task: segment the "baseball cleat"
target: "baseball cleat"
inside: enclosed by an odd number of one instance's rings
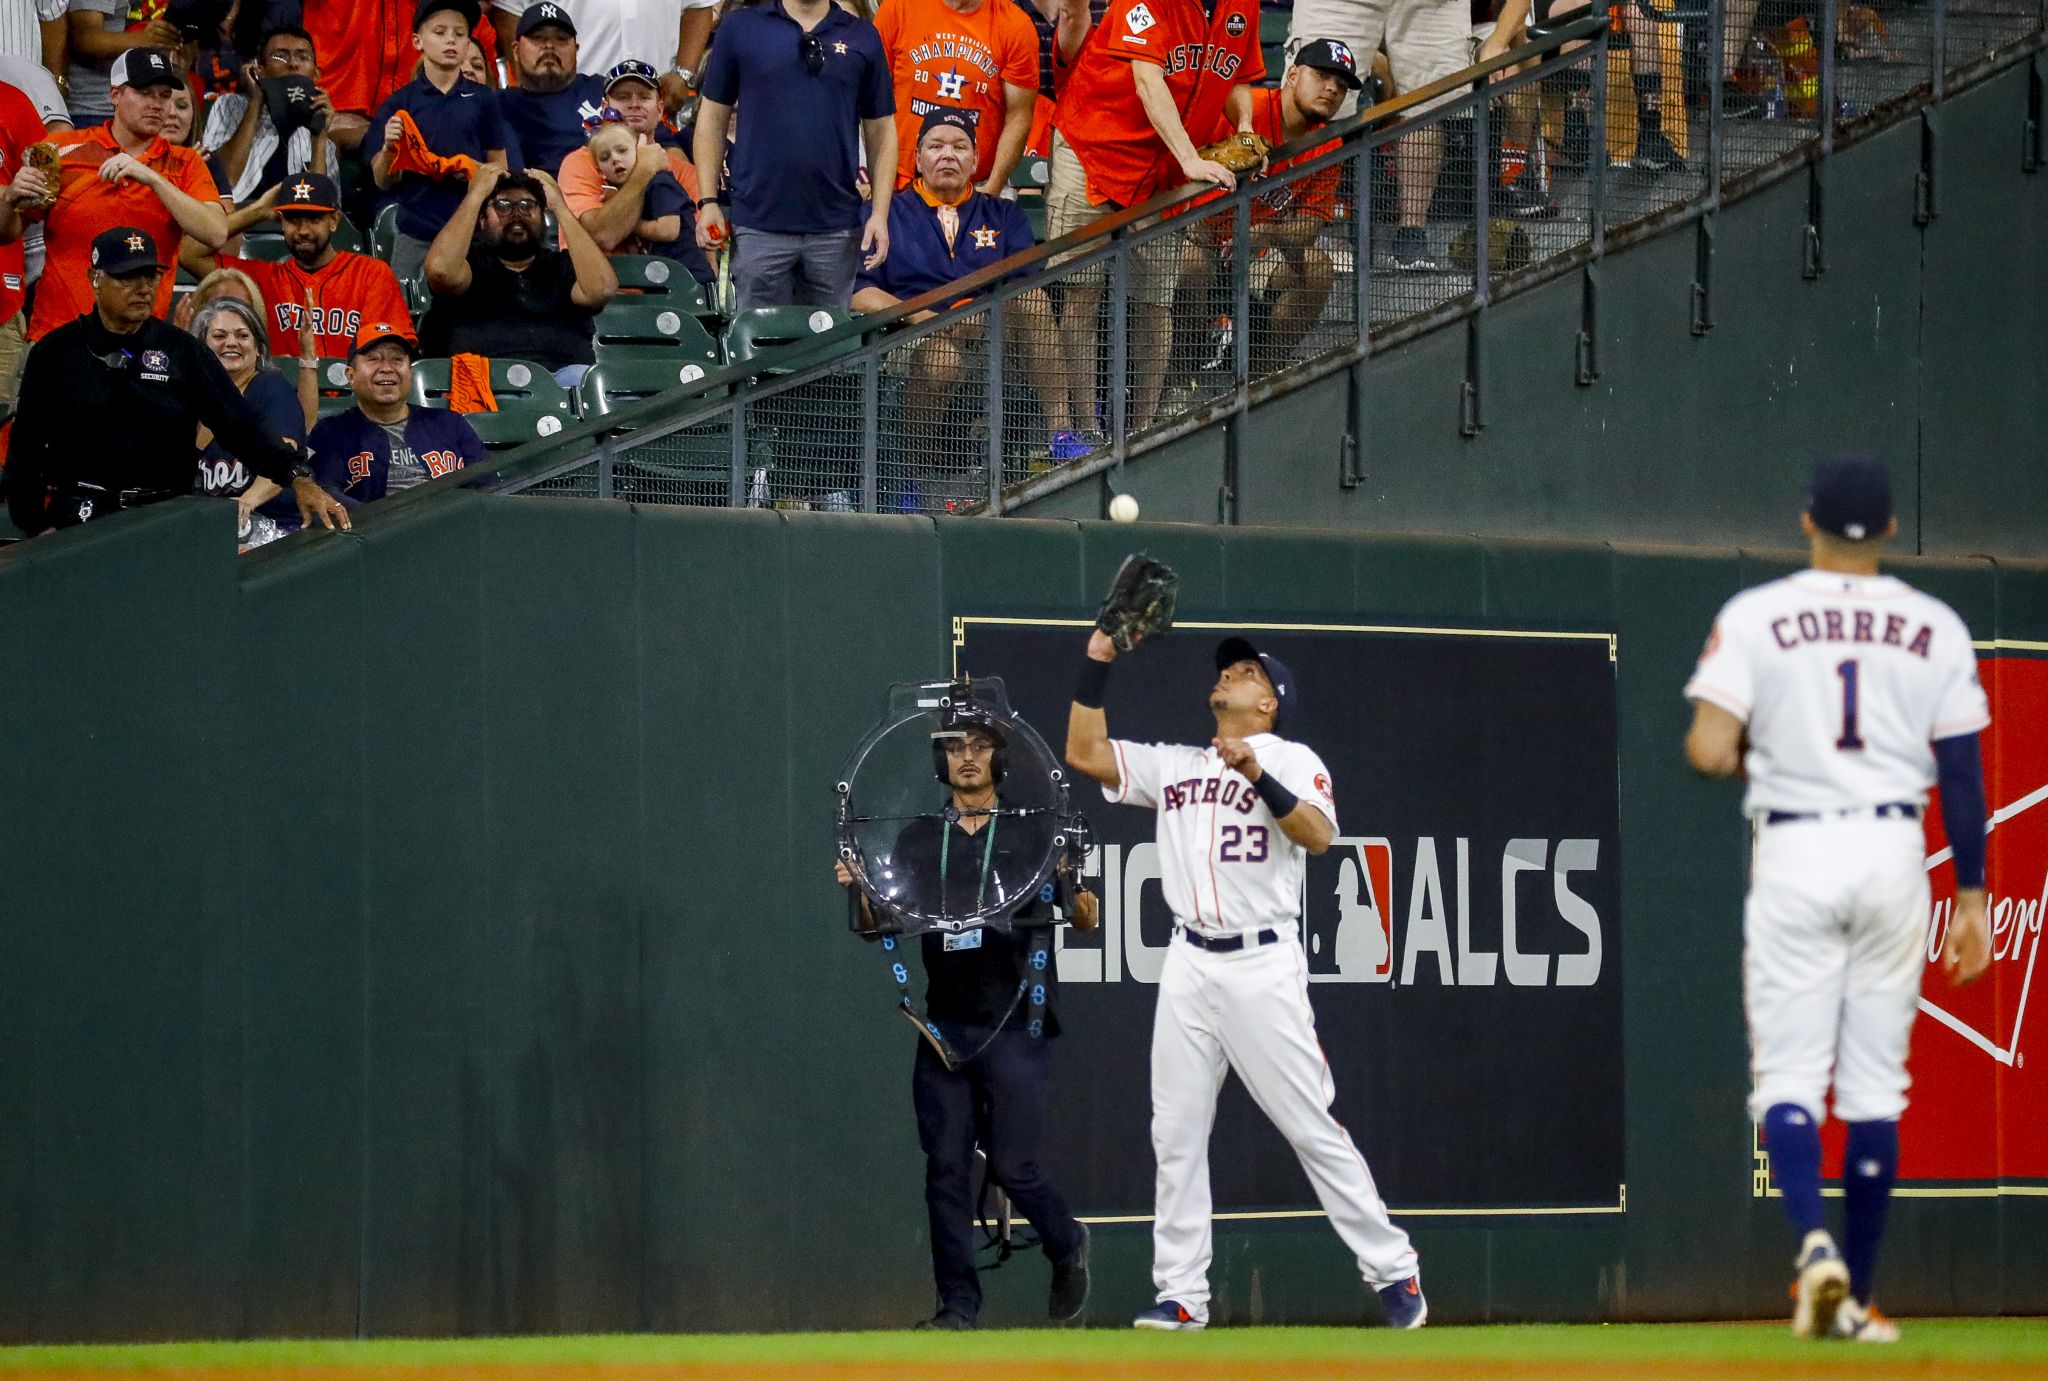
[[[1874,1306],[1863,1306],[1850,1297],[1841,1304],[1836,1314],[1829,1336],[1836,1339],[1865,1343],[1894,1343],[1900,1340],[1899,1328]]]
[[[1205,1328],[1205,1321],[1194,1317],[1185,1307],[1175,1301],[1167,1300],[1158,1303],[1139,1314],[1133,1321],[1134,1328],[1170,1331],[1195,1331]]]
[[[1824,1230],[1817,1229],[1808,1233],[1795,1263],[1797,1274],[1794,1310],[1791,1327],[1795,1337],[1824,1338],[1829,1335],[1850,1287],[1848,1270],[1831,1236]]]
[[[914,1331],[976,1331],[978,1327],[976,1320],[957,1310],[943,1307],[933,1316],[914,1325]]]
[[[1090,1290],[1089,1258],[1090,1236],[1088,1228],[1083,1224],[1081,1242],[1067,1258],[1054,1264],[1048,1302],[1048,1317],[1055,1322],[1068,1322],[1079,1316],[1085,1305]]]
[[[1419,1285],[1419,1275],[1375,1289],[1383,1305],[1386,1326],[1398,1329],[1414,1329],[1422,1327],[1427,1321],[1428,1307]]]

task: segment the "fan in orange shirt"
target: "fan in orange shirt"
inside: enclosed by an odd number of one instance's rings
[[[1321,316],[1334,280],[1335,263],[1315,241],[1335,217],[1342,164],[1334,164],[1288,181],[1286,170],[1338,148],[1334,139],[1275,164],[1250,208],[1254,323],[1250,332],[1250,375],[1255,378],[1281,369]],[[1317,39],[1301,46],[1278,89],[1258,88],[1250,92],[1250,127],[1274,148],[1300,140],[1333,120],[1349,94],[1362,86],[1352,49],[1337,40]],[[1180,286],[1173,315],[1176,324],[1175,363],[1182,374],[1193,368],[1194,338],[1219,316],[1228,316],[1229,223],[1212,219],[1193,222],[1185,245]],[[1220,140],[1235,132],[1234,123],[1220,119],[1211,138]]]
[[[975,124],[978,161],[973,175],[978,191],[999,196],[1021,156],[1030,128],[1038,84],[1039,39],[1036,27],[1012,0],[885,0],[873,19],[888,57],[894,87],[899,143],[898,188],[909,186],[916,176],[915,144],[925,116],[936,108],[949,107],[964,110]]]
[[[109,226],[128,225],[144,231],[158,248],[165,271],[160,277],[155,315],[168,313],[180,236],[188,236],[215,251],[228,239],[228,221],[212,178],[197,150],[170,145],[160,134],[173,95],[184,81],[167,50],[135,47],[116,58],[111,75],[114,116],[105,124],[53,136],[60,153],[58,199],[42,216],[45,226],[46,265],[38,284],[28,334],[32,341],[96,308],[90,281],[92,239]],[[41,191],[46,184],[37,169],[23,168],[13,179],[16,192]]]
[[[331,241],[339,225],[340,197],[334,180],[318,173],[303,173],[284,182],[276,210],[289,256],[274,262],[222,257],[219,266],[240,269],[257,284],[270,313],[267,326],[272,354],[281,358],[299,354],[301,326],[311,324],[319,357],[338,359],[347,357],[364,322],[397,323],[408,334],[414,327],[400,285],[388,263],[368,256],[335,248]]]

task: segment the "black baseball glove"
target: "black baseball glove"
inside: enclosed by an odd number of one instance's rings
[[[1119,652],[1128,652],[1142,641],[1163,636],[1171,628],[1178,588],[1178,576],[1171,568],[1141,552],[1126,557],[1097,613],[1097,626],[1112,639]]]

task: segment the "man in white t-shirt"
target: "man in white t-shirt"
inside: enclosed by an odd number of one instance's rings
[[[1938,781],[1957,882],[1955,911],[1943,948],[1944,967],[1955,983],[1973,982],[1989,964],[1985,878],[1985,799],[1978,735],[1990,721],[1968,628],[1948,605],[1878,571],[1882,549],[1897,529],[1888,474],[1870,457],[1844,455],[1816,467],[1801,522],[1812,552],[1812,568],[1738,594],[1722,608],[1685,693],[1696,707],[1685,750],[1693,768],[1709,778],[1747,775],[1744,809],[1755,827],[1756,843],[1744,924],[1744,983],[1754,1080],[1750,1103],[1799,1244],[1793,1332],[1802,1336],[1894,1341],[1898,1331],[1872,1306],[1872,1279],[1898,1153],[1898,1120],[1906,1105],[1907,1051],[1925,960],[1930,901],[1921,818],[1928,788]],[[1822,1226],[1820,1131],[1832,1089],[1833,1111],[1847,1126],[1842,1247]]]
[[[1329,1109],[1336,1090],[1315,1030],[1299,922],[1307,853],[1323,853],[1337,833],[1329,771],[1312,748],[1280,738],[1274,730],[1300,712],[1294,677],[1278,659],[1233,636],[1216,648],[1217,679],[1207,698],[1217,729],[1208,747],[1144,744],[1109,738],[1102,704],[1116,645],[1100,629],[1091,636],[1070,714],[1066,758],[1074,768],[1101,783],[1108,800],[1155,810],[1161,879],[1176,928],[1161,973],[1152,1042],[1152,1140],[1157,1164],[1154,1233],[1155,1304],[1133,1321],[1140,1329],[1191,1330],[1207,1326],[1213,1251],[1208,1142],[1223,1077],[1232,1068],[1295,1151],[1333,1225],[1382,1301],[1390,1327],[1419,1328],[1427,1318],[1414,1250],[1405,1232],[1392,1224],[1364,1159]]]

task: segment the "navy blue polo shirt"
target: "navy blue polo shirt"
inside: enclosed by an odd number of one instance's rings
[[[361,151],[371,159],[382,149],[384,126],[400,108],[410,113],[428,148],[442,156],[464,154],[483,162],[490,150],[512,147],[497,92],[462,77],[444,94],[423,75],[395,91],[374,114]],[[407,172],[396,191],[398,231],[415,239],[432,240],[463,199],[467,184],[458,178],[438,181]]]
[[[783,11],[781,0],[729,12],[721,22],[703,78],[702,95],[723,105],[737,107],[736,141],[727,156],[731,222],[735,227],[787,234],[813,234],[846,231],[860,226],[865,206],[857,191],[860,121],[894,115],[893,85],[887,57],[874,25],[831,5],[814,31],[825,62],[819,75],[813,77],[804,62],[801,27]]]
[[[861,268],[854,289],[878,288],[906,301],[985,268],[1032,247],[1035,239],[1025,213],[1014,203],[974,191],[958,206],[959,228],[949,249],[935,203],[927,198],[921,181],[898,192],[891,200],[889,218],[890,251],[883,264],[873,270]]]
[[[596,75],[580,74],[559,92],[541,94],[514,87],[498,93],[503,113],[517,145],[510,158],[511,167],[540,168],[553,177],[565,156],[585,144],[584,118],[598,114],[606,105],[603,80]]]

